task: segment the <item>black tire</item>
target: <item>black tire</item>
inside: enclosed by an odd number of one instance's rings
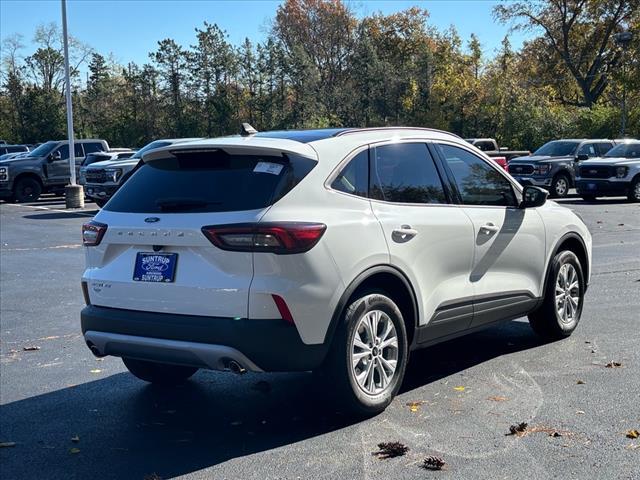
[[[99,199],[95,198],[97,199],[92,199],[96,204],[98,207],[102,208],[108,201],[108,199]]]
[[[594,195],[581,195],[582,199],[585,201],[592,202],[596,201],[596,196]]]
[[[570,180],[568,176],[562,173],[560,173],[553,178],[550,189],[550,196],[554,198],[565,198],[568,194],[570,187]]]
[[[578,258],[573,252],[566,250],[558,253],[553,259],[550,266],[549,275],[545,289],[542,305],[528,316],[531,327],[540,336],[549,340],[555,340],[567,337],[571,335],[579,323],[584,302],[584,296],[586,288],[582,266]],[[556,306],[556,287],[561,269],[565,265],[570,265],[576,274],[578,300],[572,318],[565,320]]]
[[[628,195],[628,199],[633,202],[640,202],[640,177],[636,177],[632,182],[629,191]]]
[[[385,410],[397,393],[403,381],[408,357],[408,350],[406,330],[402,314],[400,310],[390,297],[383,291],[368,291],[354,297],[345,311],[335,334],[327,360],[322,370],[322,374],[329,388],[326,390],[333,393],[338,407],[358,416],[372,416]],[[381,311],[390,319],[394,326],[398,344],[396,352],[397,358],[395,371],[387,387],[378,394],[368,394],[358,383],[352,362],[352,344],[358,325],[365,314],[373,311]],[[374,371],[372,378],[375,383],[376,376],[380,382],[380,374],[376,367],[372,367]],[[364,360],[375,365],[376,359],[372,360]],[[383,350],[378,350],[381,357]]]
[[[128,358],[121,358],[127,368],[133,375],[142,380],[155,384],[168,386],[181,384],[197,372],[198,368],[159,363]]]
[[[13,200],[20,203],[37,201],[42,192],[42,187],[38,180],[32,177],[22,177],[17,180],[13,188]]]

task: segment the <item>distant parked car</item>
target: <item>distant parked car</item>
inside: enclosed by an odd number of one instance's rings
[[[27,152],[31,149],[26,145],[0,145],[0,155],[2,155],[10,153],[14,153]]]
[[[24,156],[0,161],[0,197],[19,202],[28,202],[37,200],[43,192],[63,190],[70,180],[70,169],[69,142],[64,140],[46,142]],[[99,151],[109,151],[109,145],[105,140],[95,139],[80,139],[75,142],[74,157],[76,169],[79,170],[81,164],[87,154]]]
[[[87,155],[81,165],[78,176],[78,183],[81,185],[85,185],[86,181],[85,177],[86,171],[89,165],[100,162],[112,160],[120,160],[129,158],[135,154],[135,150],[120,148],[112,149],[107,152],[95,152]]]
[[[531,151],[520,150],[522,151],[510,150],[506,147],[500,147],[495,139],[491,138],[469,138],[465,140],[470,143],[482,151],[491,158],[505,158],[505,163],[513,158],[521,156],[530,155]],[[502,166],[502,161],[494,160]]]
[[[613,140],[604,139],[599,140],[581,139],[562,139],[548,142],[529,156],[516,158],[509,161],[508,171],[522,186],[529,185],[542,187],[550,191],[551,196],[561,198],[567,196],[570,188],[575,186],[575,170],[578,163],[593,157],[602,156],[614,146]]]
[[[141,159],[143,154],[151,150],[162,147],[193,140],[197,140],[197,138],[187,138],[183,139],[171,139],[157,140],[148,144],[129,158],[124,160],[111,160],[95,163],[87,167],[84,172],[85,190],[85,194],[95,202],[100,207],[104,206],[111,197],[130,176]]]
[[[588,201],[594,201],[597,197],[618,196],[627,196],[631,201],[640,202],[640,140],[626,140],[607,152],[604,156],[582,162],[578,169],[576,180],[576,186],[579,196]]]

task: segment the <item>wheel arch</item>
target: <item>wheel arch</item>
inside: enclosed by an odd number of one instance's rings
[[[40,185],[43,190],[44,188],[44,184],[42,180],[39,175],[33,172],[23,172],[16,175],[17,176],[13,179],[13,183],[12,186],[15,187],[16,183],[20,180],[24,178],[31,178],[37,181]]]
[[[585,279],[589,279],[589,260],[586,246],[583,239],[575,232],[569,232],[564,235],[557,241],[550,257],[545,276],[544,290],[545,292],[550,279],[551,263],[555,257],[560,251],[567,250],[572,251],[579,259]],[[588,286],[585,283],[585,288]]]
[[[390,265],[382,264],[370,267],[361,273],[347,286],[334,310],[329,327],[325,336],[325,344],[331,344],[337,328],[342,318],[344,311],[348,306],[352,298],[360,292],[372,288],[379,288],[389,293],[393,298],[402,312],[407,334],[408,345],[412,344],[418,322],[419,312],[417,298],[414,289],[406,275],[399,269]]]
[[[557,172],[555,172],[552,178],[552,184],[561,175],[566,177],[569,183],[569,187],[574,188],[575,186],[575,181],[574,177],[566,166],[561,166]]]

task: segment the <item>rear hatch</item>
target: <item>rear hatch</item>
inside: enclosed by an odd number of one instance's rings
[[[247,318],[248,293],[253,275],[253,254],[249,251],[229,251],[218,248],[203,234],[202,228],[210,225],[252,224],[258,222],[271,205],[293,188],[316,165],[313,150],[302,154],[273,147],[238,150],[226,144],[222,149],[210,146],[189,149],[184,146],[170,151],[154,152],[151,160],[147,159],[95,218],[87,234],[101,236],[97,245],[86,248],[87,266],[84,277],[92,305],[147,311],[210,316]]]

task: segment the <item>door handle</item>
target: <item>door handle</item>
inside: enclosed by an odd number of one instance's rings
[[[499,227],[492,223],[493,222],[488,222],[480,228],[480,232],[488,235],[499,231]]]
[[[395,228],[392,232],[393,237],[399,238],[401,240],[407,240],[414,237],[418,234],[418,231],[414,229],[409,225],[403,225],[399,228]]]

